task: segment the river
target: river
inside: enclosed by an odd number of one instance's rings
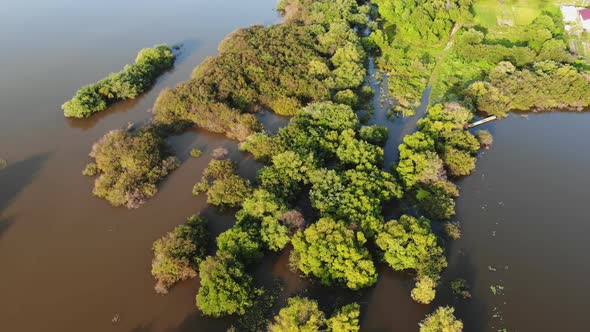
[[[230,321],[203,318],[194,306],[198,279],[180,283],[166,297],[155,294],[150,272],[152,242],[194,213],[200,213],[211,221],[212,234],[217,235],[232,224],[231,213],[221,214],[190,194],[192,186],[199,178],[210,157],[189,158],[189,150],[196,145],[207,153],[220,145],[228,148],[242,175],[252,178],[260,165],[238,150],[235,143],[220,136],[196,130],[169,139],[183,165],[164,181],[158,194],[138,210],[117,209],[91,195],[92,179],[81,176],[91,145],[108,130],[126,127],[129,121],[139,125],[152,116],[148,111],[161,89],[190,78],[190,71],[208,55],[215,55],[218,43],[232,30],[254,24],[271,24],[278,21],[273,0],[213,2],[201,0],[65,1],[26,0],[4,4],[0,16],[0,68],[0,157],[10,162],[0,173],[0,300],[0,331],[144,331],[225,331]],[[343,294],[362,301],[362,331],[417,331],[417,323],[437,304],[451,304],[457,307],[457,315],[465,321],[467,331],[496,331],[502,328],[523,331],[581,330],[588,326],[584,300],[590,295],[588,251],[590,244],[585,238],[590,228],[585,211],[590,178],[586,173],[590,166],[588,150],[590,114],[564,114],[515,115],[487,126],[495,135],[494,146],[481,154],[475,174],[459,181],[462,193],[457,210],[463,225],[463,238],[448,245],[450,265],[443,277],[444,282],[462,276],[472,287],[473,298],[462,302],[443,289],[434,306],[418,305],[410,300],[411,276],[382,267],[378,286],[359,295],[316,287],[287,269],[288,252],[268,256],[256,273],[260,280],[280,279],[285,287],[282,298],[308,288],[325,306]],[[65,120],[59,106],[82,85],[99,79],[133,61],[138,49],[164,42],[185,45],[174,69],[162,76],[148,93],[134,101],[120,103],[88,120]],[[403,135],[413,131],[415,119],[388,121],[382,108],[376,107],[373,122],[388,125],[392,133],[385,150],[387,164],[396,160],[396,146]],[[286,120],[267,115],[262,122],[276,130]],[[505,287],[494,296],[491,285]]]

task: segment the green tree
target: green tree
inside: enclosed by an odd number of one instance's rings
[[[436,293],[435,289],[437,285],[435,280],[427,276],[419,276],[416,283],[415,288],[412,289],[411,294],[412,299],[418,303],[427,304],[431,303],[434,300]]]
[[[247,230],[240,226],[234,226],[219,235],[216,240],[218,251],[218,255],[223,256],[231,256],[242,263],[249,264],[257,261],[262,257],[261,246],[257,231],[253,229]]]
[[[439,246],[437,237],[432,231],[428,220],[422,217],[418,219],[403,214],[398,221],[393,220],[385,224],[383,230],[377,235],[376,242],[377,246],[383,251],[385,261],[395,270],[400,270],[413,269],[417,271],[418,275],[430,277],[437,280],[441,272],[447,265],[443,248]]]
[[[114,130],[109,132],[93,145],[90,155],[95,159],[96,168],[92,171],[99,175],[95,182],[93,191],[94,195],[105,199],[115,206],[125,205],[129,208],[136,208],[157,193],[157,184],[170,172],[178,166],[178,160],[171,155],[170,150],[163,139],[153,132],[152,128],[148,128],[132,134],[121,130]]]
[[[298,268],[306,275],[313,275],[319,278],[322,284],[329,285],[336,283],[341,283],[352,289],[358,289],[370,286],[377,281],[377,273],[369,252],[363,245],[367,241],[361,232],[355,232],[347,228],[343,222],[334,220],[330,218],[323,218],[303,231],[299,231],[292,239],[293,249],[291,256],[291,263],[294,268]]]
[[[209,239],[207,228],[207,222],[203,219],[196,215],[189,217],[186,223],[177,227],[163,237],[155,241],[153,245],[154,257],[152,261],[152,266],[151,273],[157,281],[155,288],[156,292],[166,294],[169,287],[178,281],[188,279],[196,276],[199,264],[204,259]]]
[[[280,310],[278,315],[274,317],[273,321],[270,325],[268,329],[271,332],[316,332],[322,330],[326,323],[325,314],[320,310],[316,301],[301,297],[288,298],[288,305]]]
[[[360,306],[357,302],[344,306],[338,310],[329,318],[327,322],[328,328],[327,330],[333,332],[356,332],[360,330]]]
[[[463,325],[462,321],[457,319],[454,315],[454,309],[451,307],[439,307],[433,313],[429,315],[419,324],[420,328],[420,332],[461,332],[463,329]]]
[[[207,192],[207,202],[214,205],[224,207],[237,207],[251,194],[252,190],[248,181],[241,178],[237,173],[237,164],[230,160],[219,160],[213,159],[204,171],[201,181],[194,186],[192,194],[197,195],[203,192]]]
[[[262,290],[254,288],[251,277],[245,272],[243,264],[231,257],[225,256],[209,256],[199,265],[199,271],[201,284],[196,299],[197,306],[204,315],[215,317],[219,317],[236,314],[237,315],[243,315],[254,304],[254,299]]]

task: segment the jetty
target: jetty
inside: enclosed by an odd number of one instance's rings
[[[475,127],[492,121],[497,120],[497,116],[493,115],[495,116],[490,116],[481,120],[474,122],[470,124],[465,125],[464,129],[470,129]]]

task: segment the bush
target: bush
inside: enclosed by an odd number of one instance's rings
[[[451,288],[454,294],[463,298],[466,299],[471,297],[471,293],[469,292],[469,288],[467,285],[466,280],[462,279],[457,279],[452,281],[451,282]]]
[[[435,312],[429,315],[419,324],[420,328],[419,332],[461,332],[463,329],[463,325],[462,321],[456,319],[454,315],[454,309],[451,307],[440,307],[435,310]]]
[[[476,137],[478,140],[480,144],[481,148],[489,149],[493,143],[493,137],[491,133],[489,131],[485,130],[478,130],[476,133]]]
[[[190,152],[190,156],[194,158],[198,158],[202,155],[203,151],[197,148],[192,148]]]
[[[93,193],[97,196],[108,200],[112,205],[117,206],[125,205],[129,208],[137,208],[148,199],[155,195],[157,191],[157,184],[167,175],[179,165],[176,158],[170,155],[170,150],[165,141],[153,132],[152,128],[147,128],[136,133],[130,133],[120,130],[111,131],[101,138],[98,142],[93,145],[90,155],[95,159],[96,169],[92,166],[84,171],[95,173],[99,176],[95,181]]]
[[[170,286],[179,281],[188,279],[196,276],[199,264],[204,259],[209,239],[207,228],[207,222],[196,215],[189,217],[187,223],[176,227],[173,231],[154,242],[153,246],[154,256],[151,272],[157,281],[155,288],[158,293],[166,294]]]
[[[174,62],[174,56],[171,49],[166,45],[159,45],[152,48],[143,49],[139,52],[134,64],[125,66],[122,72],[111,74],[106,78],[96,83],[82,87],[71,100],[63,104],[62,108],[66,117],[75,117],[79,118],[86,117],[103,110],[113,103],[125,99],[133,99],[138,95],[146,91],[154,83],[155,79],[165,71],[172,67]]]
[[[88,176],[92,177],[97,175],[100,172],[96,163],[88,163],[85,167],[82,173],[84,176]]]
[[[446,237],[453,240],[457,240],[460,239],[461,235],[461,226],[459,222],[445,222],[443,227],[444,233]]]

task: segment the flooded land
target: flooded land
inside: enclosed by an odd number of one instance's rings
[[[207,219],[214,237],[233,225],[235,210],[219,211],[191,193],[216,148],[227,147],[230,158],[238,163],[238,173],[251,180],[262,166],[225,135],[194,129],[167,139],[182,165],[163,181],[156,196],[138,209],[117,208],[92,195],[93,179],[81,175],[92,144],[110,130],[126,128],[130,122],[140,126],[153,116],[149,111],[160,91],[190,78],[191,72],[205,57],[216,55],[219,42],[234,29],[255,24],[270,25],[280,21],[275,0],[229,1],[181,0],[159,1],[57,1],[26,0],[4,4],[0,18],[0,68],[0,157],[9,162],[0,172],[0,300],[0,331],[127,331],[132,332],[187,331],[226,331],[232,320],[203,317],[194,305],[199,283],[198,278],[178,283],[166,297],[155,293],[151,274],[152,242],[197,212]],[[445,244],[449,266],[444,270],[436,300],[431,305],[416,304],[408,295],[414,284],[413,277],[378,264],[378,284],[358,293],[323,287],[289,270],[289,245],[282,252],[266,255],[254,275],[262,284],[282,283],[280,298],[302,293],[327,306],[348,296],[361,304],[361,331],[416,331],[419,322],[438,305],[452,305],[468,331],[583,331],[590,321],[585,308],[590,289],[587,277],[590,273],[587,208],[590,161],[587,144],[590,139],[590,112],[559,113],[510,114],[507,118],[482,126],[495,136],[492,148],[479,152],[476,171],[456,182],[461,191],[455,218],[462,223],[462,239]],[[183,45],[173,69],[165,73],[147,93],[134,100],[121,102],[88,119],[65,119],[60,107],[80,86],[97,80],[131,62],[139,49],[163,43]],[[396,161],[402,137],[415,131],[417,120],[423,116],[430,91],[429,87],[415,117],[389,119],[380,92],[375,95],[373,115],[369,123],[389,127],[390,135],[385,148],[385,166]],[[467,279],[473,297],[459,301],[447,285],[456,278]],[[288,118],[262,112],[258,117],[270,133],[287,124]],[[371,59],[367,83],[379,92],[382,83]],[[190,158],[190,150],[196,146],[204,152],[203,158]]]

